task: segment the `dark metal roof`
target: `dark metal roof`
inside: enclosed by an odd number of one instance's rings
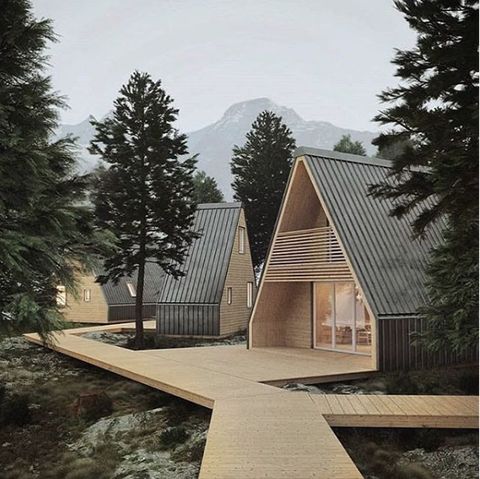
[[[307,148],[302,148],[296,151],[296,156],[304,156],[337,232],[344,247],[369,304],[376,316],[409,315],[415,314],[424,301],[425,268],[429,252],[440,240],[442,225],[438,224],[429,229],[422,239],[413,239],[411,226],[415,213],[410,214],[401,219],[394,218],[388,215],[394,205],[392,200],[374,198],[368,195],[368,186],[385,180],[391,171],[391,163],[385,160]]]
[[[241,203],[222,203],[220,204],[203,204],[198,207],[194,222],[193,230],[201,234],[191,245],[185,262],[181,269],[186,275],[176,280],[172,276],[167,277],[159,299],[159,303],[181,303],[212,304],[220,302],[240,214],[241,208]]]
[[[116,285],[111,280],[102,286],[106,301],[110,305],[135,304],[135,297],[132,297],[127,287],[127,283],[130,282],[136,287],[137,281],[137,274],[136,272],[130,277],[122,277]],[[145,267],[144,299],[143,303],[156,303],[164,282],[165,274],[160,266],[155,263],[147,263]]]
[[[241,210],[241,203],[234,202],[230,203],[207,203],[198,205],[192,229],[202,235],[195,239],[188,251],[184,265],[180,269],[186,275],[176,280],[172,276],[167,276],[157,263],[146,263],[145,280],[144,303],[153,303],[212,304],[220,302]],[[131,277],[122,277],[117,285],[110,281],[102,286],[106,301],[110,305],[135,304],[135,297],[131,296],[127,286],[127,282],[132,282],[136,287],[137,277],[135,272]],[[95,274],[101,274],[101,269],[96,268]]]

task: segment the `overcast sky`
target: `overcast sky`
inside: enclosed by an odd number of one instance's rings
[[[180,111],[178,127],[184,131],[197,129],[217,120],[232,103],[265,96],[280,104],[294,108],[304,119],[329,121],[338,126],[364,130],[374,130],[378,128],[371,120],[379,107],[376,95],[387,86],[395,86],[394,69],[390,62],[395,48],[410,48],[416,39],[400,13],[395,10],[391,0],[70,0],[33,0],[35,15],[52,19],[60,41],[50,49],[51,72],[55,89],[67,96],[70,109],[62,115],[65,123],[77,123],[85,119],[90,113],[98,117],[109,111],[119,89],[134,69],[147,71],[156,79],[161,79],[166,90],[175,100],[175,105]]]

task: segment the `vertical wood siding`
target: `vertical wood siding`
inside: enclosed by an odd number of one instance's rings
[[[219,321],[219,304],[208,305],[202,304],[194,304],[190,305],[182,304],[159,304],[157,307],[157,333],[168,335],[186,335],[215,336],[220,334]]]
[[[79,282],[78,287],[79,298],[75,298],[72,294],[67,293],[66,298],[66,306],[63,311],[65,321],[69,322],[92,323],[108,323],[108,307],[100,284],[95,282],[95,276],[91,274],[78,277]],[[84,289],[90,289],[90,301],[85,303],[84,299]]]
[[[228,267],[228,271],[224,285],[220,306],[220,335],[224,336],[247,329],[248,323],[252,309],[247,306],[247,282],[253,283],[253,302],[255,298],[256,289],[249,244],[248,235],[245,235],[245,249],[243,254],[239,253],[239,235],[237,229]],[[241,210],[238,226],[244,228],[247,233],[245,217],[243,210]],[[231,304],[228,304],[227,297],[227,291],[229,287],[232,288],[232,299]]]
[[[474,350],[461,354],[446,350],[433,353],[426,351],[425,348],[414,343],[413,338],[414,334],[424,331],[424,320],[421,318],[404,317],[406,318],[397,318],[379,319],[378,324],[379,356],[379,369],[383,371],[390,371],[412,369],[425,369],[442,366],[466,363],[474,363],[478,361],[478,350]]]

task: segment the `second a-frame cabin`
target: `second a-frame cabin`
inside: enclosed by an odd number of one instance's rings
[[[393,206],[390,201],[375,199],[368,194],[369,186],[385,180],[391,171],[390,161],[309,148],[298,148],[267,258],[249,328],[249,347],[279,347],[306,348],[370,356],[373,369],[387,370],[428,367],[462,361],[475,361],[475,353],[461,357],[445,351],[433,355],[412,342],[412,334],[423,330],[424,324],[417,311],[424,301],[425,267],[430,249],[440,240],[441,225],[431,228],[422,239],[413,240],[410,224],[414,217],[399,220],[388,215]]]
[[[158,264],[151,262],[146,264],[143,313],[144,319],[156,319],[158,334],[165,335],[202,336],[226,336],[246,330],[255,298],[256,288],[245,217],[241,203],[208,203],[198,205],[192,228],[199,236],[192,243],[187,252],[184,263],[180,268],[184,276],[177,279],[165,274]],[[79,297],[65,293],[65,286],[59,286],[57,299],[63,310],[66,321],[85,323],[111,323],[133,321],[135,317],[135,309],[137,277],[135,273],[130,277],[124,277],[116,284],[111,281],[100,285],[96,278],[103,272],[99,269],[87,273],[79,278]]]

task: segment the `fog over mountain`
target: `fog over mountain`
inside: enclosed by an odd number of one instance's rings
[[[342,135],[350,134],[353,140],[360,141],[364,144],[368,154],[374,154],[376,148],[370,143],[377,134],[369,131],[358,131],[338,127],[328,122],[320,121],[310,121],[302,119],[293,109],[278,105],[267,98],[259,98],[234,104],[228,108],[218,121],[199,130],[187,133],[190,154],[198,154],[198,168],[206,171],[208,175],[213,176],[228,199],[232,196],[230,165],[231,153],[233,145],[242,145],[245,141],[245,136],[258,114],[264,110],[270,110],[281,116],[292,132],[298,146],[307,146],[331,149]],[[99,162],[98,158],[89,154],[86,149],[93,135],[93,129],[89,122],[91,117],[76,125],[62,125],[57,135],[64,136],[69,133],[77,137],[80,146],[81,164],[79,165],[82,170],[90,170]]]

